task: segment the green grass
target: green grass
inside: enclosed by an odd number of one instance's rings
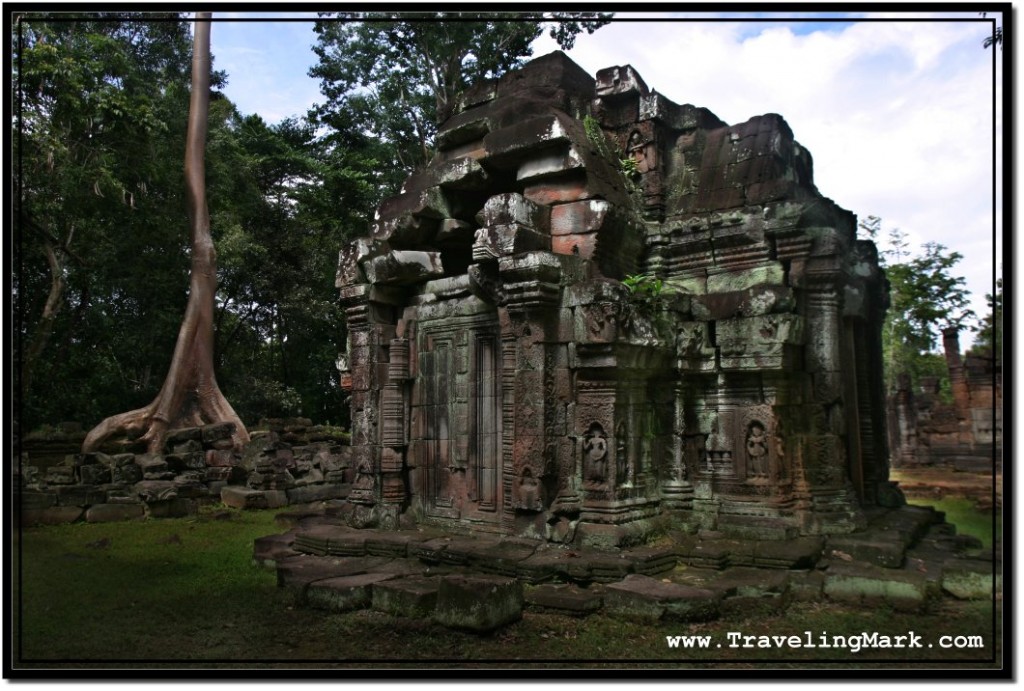
[[[924,506],[931,506],[946,514],[946,521],[955,525],[959,534],[971,535],[981,540],[985,548],[992,548],[994,540],[1001,543],[1002,537],[1002,517],[1000,512],[978,510],[973,500],[960,497],[947,497],[942,499],[909,499],[907,503]]]
[[[312,665],[317,668],[388,667],[527,667],[742,668],[802,668],[813,666],[901,669],[906,661],[943,666],[953,657],[969,668],[992,668],[991,657],[1001,655],[1000,633],[993,641],[993,602],[943,602],[925,615],[822,604],[793,604],[784,617],[759,616],[700,624],[636,624],[597,615],[582,619],[526,612],[523,620],[486,637],[452,631],[426,621],[411,621],[371,611],[336,614],[295,607],[287,591],[277,588],[274,572],[252,566],[252,539],[284,530],[274,523],[275,511],[241,512],[221,509],[194,518],[108,524],[77,524],[26,529],[14,539],[15,575],[14,649],[15,669],[36,667],[45,669],[142,667],[286,668]],[[755,635],[876,631],[894,636],[912,630],[932,641],[945,634],[982,634],[986,648],[951,652],[937,649],[860,651],[729,649],[725,635],[732,630]],[[700,652],[668,649],[665,635],[709,634],[724,647]]]

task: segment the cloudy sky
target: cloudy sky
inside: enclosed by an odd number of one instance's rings
[[[569,56],[591,74],[607,66],[631,64],[650,87],[676,102],[706,107],[731,125],[768,112],[781,113],[814,159],[815,182],[820,192],[861,217],[880,216],[884,234],[895,227],[907,233],[913,249],[933,240],[965,256],[958,268],[972,294],[974,311],[985,314],[984,294],[992,292],[992,275],[1001,266],[1001,194],[1002,136],[1001,51],[981,47],[993,24],[976,13],[786,13],[645,14],[618,12],[614,22],[589,36],[580,36]],[[322,99],[317,82],[306,74],[314,62],[311,14],[220,13],[211,33],[216,67],[229,73],[226,92],[243,113],[258,113],[269,122],[304,114],[310,105]],[[534,55],[542,55],[558,48],[546,35],[534,44]],[[280,17],[307,18],[303,21],[273,21]],[[960,342],[968,346],[972,335],[964,333]]]

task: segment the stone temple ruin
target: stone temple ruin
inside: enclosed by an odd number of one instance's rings
[[[730,127],[705,108],[674,103],[650,88],[630,66],[607,68],[592,77],[558,51],[467,92],[457,113],[440,126],[435,159],[408,178],[400,194],[381,203],[371,234],[341,250],[337,283],[347,316],[348,346],[339,364],[351,400],[354,525],[395,528],[408,522],[596,547],[637,543],[666,524],[764,540],[851,532],[864,526],[865,507],[900,505],[903,496],[889,479],[880,333],[888,293],[873,243],[855,239],[856,217],[816,191],[811,158],[779,114],[762,115]]]

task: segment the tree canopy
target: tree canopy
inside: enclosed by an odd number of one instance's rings
[[[941,341],[943,329],[951,327],[963,328],[975,315],[969,308],[969,295],[963,277],[955,275],[954,270],[963,257],[959,252],[951,252],[942,244],[931,242],[923,243],[920,254],[911,253],[906,234],[896,228],[889,232],[889,249],[882,252],[883,264],[890,287],[890,305],[883,328],[883,355],[885,366],[885,380],[888,390],[894,390],[900,374],[909,374],[915,388],[923,376],[936,376],[948,386],[948,376],[944,358],[936,350]],[[868,217],[865,225],[878,231],[881,221],[875,217]]]
[[[608,22],[611,15],[591,12],[548,13],[532,12],[336,12],[322,14],[314,29],[318,37],[313,49],[320,61],[310,71],[310,76],[320,79],[320,90],[327,100],[312,109],[312,120],[339,133],[364,132],[387,145],[386,156],[399,163],[397,182],[415,167],[429,161],[438,124],[454,112],[459,95],[475,81],[499,75],[521,64],[532,52],[531,43],[547,29],[560,46],[569,50],[580,32],[591,33]]]

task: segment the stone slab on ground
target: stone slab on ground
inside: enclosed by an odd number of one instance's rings
[[[708,585],[709,589],[722,593],[723,599],[721,608],[723,616],[748,616],[777,614],[785,610],[791,601],[789,572],[779,570],[767,570],[748,567],[729,568]]]
[[[85,511],[81,506],[53,506],[48,508],[38,509],[23,509],[20,515],[21,525],[25,526],[40,525],[57,525],[76,522],[84,515]]]
[[[722,595],[706,588],[698,588],[661,580],[639,574],[631,574],[620,582],[607,585],[604,600],[605,611],[611,616],[629,620],[652,623],[661,620],[688,621],[706,621],[719,617]]]
[[[790,591],[794,601],[805,602],[819,601],[822,596],[824,586],[825,576],[824,572],[816,570],[810,570],[806,571],[798,571],[790,574]]]
[[[305,596],[305,591],[309,584],[320,580],[366,573],[373,568],[392,561],[386,558],[374,557],[345,557],[317,556],[302,554],[301,555],[282,559],[277,565],[277,576],[278,586],[291,591],[297,603],[303,603]]]
[[[95,504],[85,511],[85,520],[90,523],[111,522],[142,519],[146,517],[145,505],[141,503],[129,504]]]
[[[227,506],[239,509],[263,509],[270,508],[268,500],[265,492],[261,490],[256,490],[240,486],[229,485],[222,488],[221,493],[221,501]]]
[[[371,605],[373,609],[394,615],[412,618],[426,618],[431,616],[435,608],[440,587],[440,578],[435,576],[414,575],[376,582],[372,588]]]
[[[831,536],[827,541],[826,556],[844,559],[851,556],[853,561],[863,561],[887,568],[898,569],[903,565],[907,543],[903,534],[896,530],[887,530],[875,529],[870,532]]]
[[[920,611],[926,608],[933,597],[937,594],[925,575],[904,570],[883,568],[869,563],[852,561],[848,562],[835,562],[826,570],[823,592],[829,599],[856,605],[869,606],[888,605],[899,611]]]
[[[276,568],[278,562],[287,557],[297,556],[299,552],[295,551],[292,546],[295,536],[294,532],[290,531],[282,534],[265,536],[254,540],[253,561],[255,565],[270,568]]]
[[[305,593],[305,602],[310,607],[338,612],[369,608],[372,602],[372,591],[374,584],[396,578],[396,575],[389,573],[365,573],[319,580],[309,584]]]
[[[603,594],[594,590],[584,589],[572,584],[544,584],[525,589],[524,596],[525,602],[529,609],[572,616],[586,616],[599,610],[603,603]]]
[[[1002,589],[1002,575],[994,571],[994,563],[979,560],[950,558],[943,565],[941,585],[943,591],[959,599],[988,599],[992,597],[993,593]]]
[[[447,627],[480,632],[487,632],[521,619],[524,600],[522,585],[517,579],[494,575],[452,575],[443,577],[440,584],[436,606],[433,616],[435,621]]]

